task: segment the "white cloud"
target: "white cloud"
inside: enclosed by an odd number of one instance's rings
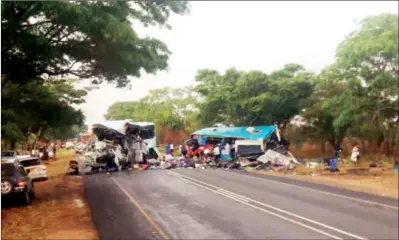
[[[141,34],[146,34],[163,40],[173,53],[170,59],[170,70],[156,75],[144,75],[139,79],[132,79],[133,90],[127,90],[117,89],[104,83],[100,89],[89,93],[86,104],[81,106],[89,124],[103,120],[103,116],[110,105],[115,102],[120,101],[136,100],[146,95],[150,89],[167,86],[174,87],[180,87],[192,84],[197,70],[203,68],[210,68],[222,71],[233,66],[242,70],[248,70],[255,69],[269,72],[291,62],[300,63],[310,70],[316,71],[333,62],[336,48],[346,35],[356,28],[356,22],[369,15],[379,14],[383,12],[398,12],[398,2],[393,1],[335,2],[330,1],[294,2],[247,1],[227,2],[191,2],[192,6],[191,14],[184,16],[172,16],[170,20],[172,30],[153,28],[134,28]]]

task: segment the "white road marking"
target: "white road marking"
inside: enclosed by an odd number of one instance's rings
[[[301,226],[326,236],[330,237],[334,239],[342,240],[344,239],[334,235],[333,235],[323,231],[310,226],[293,220],[283,216],[269,211],[244,201],[238,198],[232,197],[232,196],[205,186],[201,184],[189,180],[183,177],[177,176],[175,176],[181,178],[181,179],[208,190],[228,198],[246,205],[250,207],[269,214],[282,219]]]
[[[276,183],[283,185],[299,188],[304,189],[306,189],[310,191],[321,193],[327,195],[338,197],[350,200],[364,203],[372,205],[377,205],[383,207],[399,210],[399,207],[397,206],[389,205],[367,200],[361,199],[356,198],[343,195],[339,194],[332,193],[307,187],[300,186],[293,184],[286,183],[274,180],[268,179],[263,178],[249,175],[241,174],[240,174],[233,172],[234,174],[243,175],[252,178],[259,179]]]
[[[152,226],[156,231],[164,240],[168,240],[170,239],[165,233],[159,226],[145,211],[139,204],[128,192],[115,178],[111,178],[112,180],[115,184],[125,195],[130,201],[141,213]]]
[[[288,215],[319,226],[348,236],[353,238],[358,239],[366,240],[366,238],[335,228],[327,225],[305,217],[274,207],[258,201],[235,193],[219,187],[185,175],[174,172],[170,172],[180,178],[188,181],[192,183],[217,193],[221,195],[225,196],[249,206],[262,211],[291,222],[302,226],[330,237],[337,239],[342,239],[323,231],[293,220],[277,214],[266,210],[249,203],[250,201],[257,204],[262,206]],[[242,201],[237,199],[244,199],[248,201],[248,202]],[[229,195],[225,194],[229,192]],[[231,198],[232,195],[235,198]]]
[[[249,200],[246,199],[241,197],[234,194],[232,194],[221,189],[218,189],[217,191],[224,195],[228,196],[228,197],[236,199],[240,201],[245,201],[243,202],[249,203]]]

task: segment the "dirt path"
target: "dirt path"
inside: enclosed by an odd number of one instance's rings
[[[83,180],[81,176],[65,176],[68,163],[73,157],[73,151],[60,151],[57,155],[57,160],[51,162],[47,166],[49,177],[48,181],[42,182],[35,182],[36,198],[31,205],[26,207],[20,206],[14,206],[7,208],[1,210],[2,227],[1,239],[98,239],[97,233],[92,223],[91,214],[83,195]]]

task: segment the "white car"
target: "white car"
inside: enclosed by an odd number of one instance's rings
[[[17,159],[18,157],[18,155],[16,151],[2,151],[1,154],[1,159],[4,160],[13,159]]]
[[[74,148],[74,146],[73,142],[69,141],[65,143],[65,147],[66,149],[70,149]]]
[[[46,166],[42,165],[40,159],[36,157],[25,157],[23,158],[19,158],[18,160],[21,165],[22,165],[28,174],[29,178],[33,180],[46,180],[48,179],[47,170]]]

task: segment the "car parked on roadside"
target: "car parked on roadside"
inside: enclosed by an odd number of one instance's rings
[[[12,150],[8,151],[2,151],[1,154],[1,158],[2,160],[17,159],[18,157],[18,153],[15,151],[11,151]]]
[[[25,157],[23,158],[19,158],[18,160],[20,164],[24,167],[29,176],[33,181],[38,180],[46,180],[48,179],[47,170],[46,166],[42,164],[41,160],[37,157]]]
[[[2,161],[1,166],[1,195],[2,201],[7,200],[18,201],[24,205],[29,205],[34,197],[34,186],[32,181],[29,177],[23,166],[16,162],[10,161]]]
[[[19,155],[17,151],[10,150],[6,151],[8,150],[4,151],[2,151],[1,155],[1,159],[4,160],[16,160],[20,158],[32,156],[30,155]]]

